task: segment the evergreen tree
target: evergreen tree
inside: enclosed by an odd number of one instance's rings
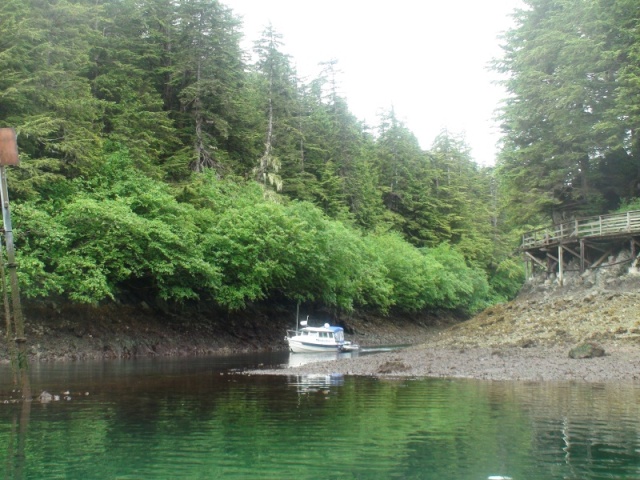
[[[624,0],[528,0],[526,9],[519,11],[516,17],[517,26],[507,33],[504,58],[497,68],[510,76],[505,83],[510,94],[503,109],[504,148],[500,160],[500,173],[510,198],[517,196],[522,207],[513,215],[528,221],[534,221],[538,212],[558,220],[568,216],[601,212],[606,197],[617,196],[622,192],[619,186],[612,187],[611,183],[616,177],[610,166],[618,165],[624,151],[625,161],[638,165],[632,146],[636,141],[633,127],[637,117],[629,107],[633,94],[633,67],[630,61],[635,42],[633,31],[639,15],[637,5]]]
[[[296,164],[299,151],[297,147],[299,134],[296,124],[296,113],[298,109],[297,82],[295,72],[291,66],[289,57],[281,52],[282,42],[282,36],[269,25],[255,45],[254,50],[258,57],[255,68],[259,80],[258,87],[262,104],[265,112],[264,141],[264,148],[255,170],[256,179],[265,186],[270,185],[274,186],[278,191],[282,189],[282,178],[279,173],[282,163],[282,159],[286,159],[288,164]]]
[[[398,230],[406,234],[418,244],[423,243],[431,233],[424,230],[421,235],[415,230],[422,230],[415,222],[418,218],[414,210],[418,198],[411,195],[421,195],[423,189],[429,189],[427,168],[425,164],[426,158],[416,138],[396,116],[395,111],[392,109],[381,116],[376,147],[376,160],[383,203],[387,210],[388,221]],[[418,237],[425,234],[424,238]]]
[[[164,73],[168,60],[167,53],[168,31],[173,28],[173,14],[166,0],[150,0],[141,3],[130,0],[104,3],[105,14],[98,26],[102,34],[93,52],[94,64],[90,76],[92,80],[94,95],[103,101],[105,107],[103,124],[105,137],[126,147],[139,166],[145,166],[148,171],[151,164],[162,165],[177,146],[174,139],[177,133],[169,116],[169,111],[164,108],[163,94],[166,77]]]
[[[325,63],[325,69],[319,78],[315,79],[303,92],[300,122],[300,131],[303,137],[300,149],[302,156],[301,170],[297,172],[298,184],[304,191],[298,190],[302,198],[307,198],[321,206],[326,213],[335,218],[352,219],[349,204],[353,192],[348,191],[349,179],[353,174],[355,165],[361,157],[361,153],[366,141],[365,137],[362,133],[362,126],[348,110],[345,100],[338,95],[335,62]]]
[[[434,196],[438,201],[438,217],[440,224],[445,226],[439,241],[445,240],[456,247],[470,263],[483,268],[490,264],[494,254],[493,239],[495,235],[495,214],[490,186],[492,177],[488,171],[480,169],[476,163],[472,161],[470,150],[464,139],[444,131],[436,137],[430,152],[435,169]]]
[[[181,0],[177,6],[175,25],[175,40],[172,44],[170,72],[171,76],[170,83],[172,95],[169,99],[184,147],[179,157],[185,160],[191,170],[199,172],[210,167],[220,172],[229,166],[225,162],[227,156],[223,146],[232,134],[235,117],[235,107],[243,90],[242,85],[244,68],[240,46],[239,22],[230,11],[216,0]]]
[[[21,171],[28,178],[21,186],[28,191],[30,184],[44,185],[59,172],[72,173],[83,170],[101,149],[100,132],[101,103],[92,95],[89,81],[86,76],[91,64],[90,56],[91,48],[95,43],[96,32],[91,28],[102,11],[100,7],[92,8],[82,2],[59,1],[54,4],[34,0],[20,1],[9,0],[1,5],[3,20],[0,24],[0,67],[2,74],[0,81],[0,95],[4,107],[0,111],[0,122],[17,128],[22,159],[35,159]]]

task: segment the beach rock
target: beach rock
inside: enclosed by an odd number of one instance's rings
[[[605,352],[603,348],[593,343],[584,343],[574,348],[569,351],[569,358],[576,359],[581,359],[601,357],[605,356]]]
[[[409,370],[408,366],[402,362],[397,360],[391,360],[387,361],[379,366],[377,373],[382,374],[389,374],[393,373],[402,372]]]

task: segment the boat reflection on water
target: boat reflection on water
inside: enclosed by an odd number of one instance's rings
[[[344,385],[344,377],[342,374],[332,373],[330,374],[314,374],[294,375],[288,376],[288,384],[297,389],[298,393],[321,393],[328,394],[331,390]],[[346,358],[353,358],[358,356],[359,351],[347,352],[337,352],[307,353],[290,353],[288,364],[283,365],[286,368],[293,368],[315,363],[324,362]]]
[[[299,367],[310,364],[350,358],[385,352],[388,352],[408,347],[406,345],[394,345],[390,346],[377,346],[361,348],[359,350],[347,351],[340,351],[305,353],[289,353],[288,363],[281,364],[283,368],[290,368]]]
[[[282,365],[284,369],[299,367],[316,363],[320,363],[343,359],[355,358],[366,355],[396,350],[406,346],[375,346],[347,352],[338,352],[300,353],[290,353],[288,362]],[[288,385],[296,387],[299,393],[313,393],[318,392],[327,394],[333,388],[344,385],[344,375],[335,373],[327,374],[317,374],[291,375],[288,378]]]
[[[291,386],[296,387],[298,393],[320,393],[329,394],[331,390],[344,385],[344,374],[309,374],[307,375],[296,375],[288,377],[288,384]]]

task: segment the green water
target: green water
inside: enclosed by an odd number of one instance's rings
[[[46,390],[63,396],[60,402],[0,405],[0,466],[3,478],[48,479],[486,479],[495,475],[523,479],[640,479],[640,385],[553,384],[430,379],[394,381],[335,376],[296,377],[252,376],[235,373],[238,367],[287,362],[285,357],[273,355],[264,357],[232,357],[213,359],[141,361],[38,365],[31,372],[34,391]],[[7,369],[0,366],[0,392],[5,399],[10,391]],[[68,389],[70,400],[63,400]]]

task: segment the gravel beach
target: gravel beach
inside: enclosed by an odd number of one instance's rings
[[[427,344],[390,352],[306,364],[302,366],[275,370],[255,370],[245,373],[252,374],[295,375],[314,374],[338,374],[385,377],[430,377],[469,378],[489,380],[607,382],[616,381],[640,381],[640,349],[627,346],[605,345],[606,355],[598,358],[574,359],[568,357],[569,348],[560,346],[523,348],[519,347],[485,348],[478,347],[461,349],[434,347]]]

